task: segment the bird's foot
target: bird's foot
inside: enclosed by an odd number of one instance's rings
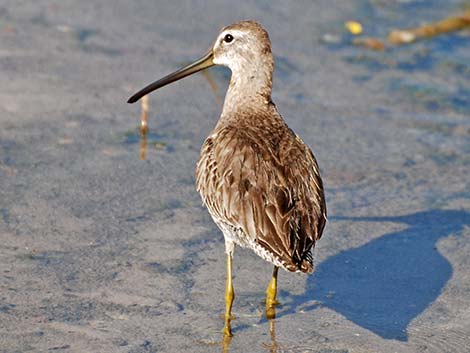
[[[273,299],[267,298],[265,303],[266,305],[266,307],[271,307],[280,306],[281,304],[282,303],[275,298]]]
[[[231,320],[238,318],[233,314],[230,314],[228,319]],[[222,314],[220,314],[219,317],[220,318],[223,320],[226,320],[227,319],[226,315]]]
[[[233,336],[231,328],[231,324],[230,321],[226,321],[223,329],[223,333],[224,337],[231,337]]]
[[[276,315],[276,312],[275,307],[281,304],[280,303],[276,298],[269,297],[269,295],[266,299],[266,303],[265,307],[266,311],[266,318],[269,320],[274,319]]]
[[[224,324],[223,333],[224,336],[231,337],[233,336],[231,328],[231,321],[236,318],[236,316],[232,314],[228,315],[220,314],[220,316],[219,317],[224,320]]]

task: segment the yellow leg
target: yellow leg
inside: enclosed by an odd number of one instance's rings
[[[279,304],[276,300],[277,290],[277,282],[278,268],[279,267],[275,266],[273,272],[273,274],[266,291],[266,315],[268,319],[274,319],[275,317],[275,305]]]
[[[232,280],[232,255],[228,253],[227,258],[227,274],[226,283],[225,300],[226,304],[225,319],[225,323],[223,332],[225,336],[232,337],[231,326],[231,311],[234,298],[234,292]]]

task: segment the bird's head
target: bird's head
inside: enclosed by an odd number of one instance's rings
[[[137,101],[142,97],[155,90],[206,68],[216,65],[228,66],[232,71],[232,74],[236,76],[241,74],[248,75],[259,73],[266,73],[270,77],[274,66],[271,48],[271,43],[267,32],[260,24],[254,21],[242,21],[223,28],[220,32],[212,48],[202,57],[198,60],[182,68],[147,86],[129,98],[128,103],[133,103]]]
[[[264,66],[272,61],[271,44],[268,34],[264,28],[258,23],[254,21],[242,21],[223,28],[220,32],[212,48],[213,58],[213,63],[215,64],[229,67],[233,72],[254,65]]]

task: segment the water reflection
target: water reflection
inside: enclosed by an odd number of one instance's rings
[[[279,350],[281,347],[277,341],[276,342],[275,327],[275,319],[270,319],[269,321],[269,325],[270,337],[271,341],[269,345],[267,344],[263,344],[264,347],[268,349],[270,353],[280,352],[279,351]]]
[[[149,107],[149,100],[147,95],[142,97],[141,101],[140,130],[140,134],[133,130],[126,133],[125,139],[125,143],[136,143],[140,140],[139,156],[141,160],[145,160],[147,155],[147,147],[149,143],[159,150],[172,151],[172,148],[165,143],[162,139],[164,135],[157,134],[156,132],[151,132],[148,125]]]
[[[228,353],[230,348],[231,340],[232,342],[232,337],[227,335],[223,334],[222,339],[222,352],[224,353]]]
[[[279,352],[282,347],[281,346],[277,341],[276,339],[275,328],[275,319],[273,318],[268,320],[269,325],[270,343],[264,343],[263,342],[262,347],[266,349],[271,353],[274,353]],[[232,337],[224,334],[223,333],[221,342],[222,346],[222,353],[226,353],[230,352],[230,348],[232,340]]]
[[[331,217],[330,220],[339,220],[367,222],[395,222],[409,225],[404,230],[387,234],[362,246],[344,251],[323,261],[308,281],[305,293],[296,297],[286,313],[296,313],[301,305],[303,311],[312,310],[318,305],[329,307],[361,327],[365,328],[384,338],[406,341],[408,338],[406,329],[410,322],[424,311],[440,294],[452,274],[452,268],[449,262],[435,247],[438,240],[451,234],[458,234],[466,225],[470,225],[470,213],[456,210],[430,210],[409,215],[392,217]],[[313,299],[317,303],[308,305]]]

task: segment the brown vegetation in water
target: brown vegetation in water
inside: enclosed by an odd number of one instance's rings
[[[365,47],[369,49],[381,51],[385,50],[387,47],[412,43],[418,40],[430,38],[439,35],[461,30],[466,28],[470,28],[470,10],[463,13],[464,14],[449,17],[439,21],[413,28],[401,30],[393,30],[389,33],[388,38],[384,40],[372,37],[363,37],[354,39],[353,44]]]

